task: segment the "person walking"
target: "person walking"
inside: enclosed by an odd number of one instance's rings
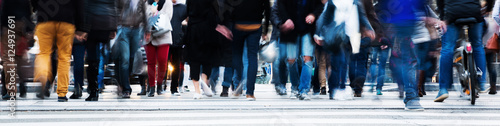
[[[183,87],[179,87],[180,83],[184,79],[180,76],[183,71],[182,67],[184,64],[183,60],[184,42],[183,43],[184,32],[182,28],[183,27],[182,23],[186,18],[187,20],[187,8],[185,4],[180,3],[176,0],[172,0],[173,6],[173,13],[171,21],[172,29],[172,42],[173,42],[169,50],[169,56],[167,57],[171,57],[171,61],[170,62],[172,65],[174,69],[172,71],[172,78],[170,90],[172,95],[176,96],[180,95],[179,91]]]
[[[35,34],[39,40],[40,52],[37,56],[35,62],[35,76],[34,80],[42,83],[42,87],[44,87],[50,75],[50,56],[54,50],[53,45],[56,45],[55,49],[58,49],[58,63],[57,72],[58,84],[57,88],[58,100],[60,102],[68,102],[66,95],[68,91],[69,77],[70,62],[73,40],[75,35],[78,40],[84,40],[86,37],[86,33],[89,29],[85,24],[85,9],[86,1],[76,1],[54,2],[48,2],[48,0],[31,0],[33,6],[35,11],[38,11],[37,15],[38,23],[36,27]],[[58,6],[59,11],[54,11],[51,6]]]
[[[145,46],[148,63],[148,76],[149,90],[148,97],[154,97],[155,89],[156,84],[156,91],[158,95],[162,95],[162,84],[167,68],[169,48],[172,43],[172,27],[170,23],[172,16],[173,12],[173,8],[172,1],[168,0],[155,0],[151,8],[152,19],[151,20],[153,24],[152,35],[152,41],[146,41]],[[158,73],[155,72],[158,71]]]
[[[130,94],[132,91],[129,78],[130,75],[135,52],[139,49],[142,41],[149,41],[151,34],[151,26],[148,21],[147,4],[145,0],[117,0],[117,11],[119,15],[118,24],[120,27],[118,30],[122,33],[118,37],[115,44],[115,49],[113,53],[116,66],[116,76],[119,84],[122,89],[122,98],[130,98]]]

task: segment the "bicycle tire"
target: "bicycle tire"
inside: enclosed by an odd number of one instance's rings
[[[475,103],[477,96],[477,92],[475,86],[476,88],[477,82],[477,73],[475,64],[474,59],[472,55],[473,54],[467,54],[467,71],[469,71],[468,83],[469,83],[468,85],[470,93],[470,101],[472,105],[475,105]]]

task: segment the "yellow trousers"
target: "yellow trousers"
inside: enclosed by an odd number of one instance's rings
[[[75,32],[75,26],[72,24],[64,22],[59,22],[52,21],[46,22],[39,23],[36,27],[35,35],[38,37],[38,41],[40,48],[40,53],[36,56],[35,63],[35,81],[42,83],[42,88],[45,87],[46,81],[54,81],[47,78],[52,78],[51,68],[51,55],[55,49],[53,47],[57,48],[57,56],[58,61],[57,72],[57,91],[58,97],[65,97],[68,91],[69,77],[70,62],[72,51],[72,46],[74,38]]]

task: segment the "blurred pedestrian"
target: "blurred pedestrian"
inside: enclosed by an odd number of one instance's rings
[[[116,41],[116,49],[113,53],[114,55],[116,76],[119,84],[122,89],[122,98],[130,98],[130,94],[132,91],[129,78],[135,53],[139,48],[141,44],[140,41],[149,41],[151,36],[151,26],[148,21],[147,4],[145,0],[117,0],[118,24],[120,27],[118,30],[122,33],[118,37]]]
[[[173,67],[172,74],[172,78],[170,90],[172,95],[176,96],[180,96],[179,90],[182,90],[182,82],[183,78],[180,77],[183,72],[182,66],[184,65],[183,58],[184,45],[183,40],[184,34],[182,22],[186,19],[187,19],[187,9],[185,4],[181,3],[180,3],[176,0],[172,0],[173,6],[173,13],[171,21],[172,29],[172,44],[170,47],[169,52],[169,56],[167,56],[171,58],[170,64],[171,63]]]
[[[38,23],[36,27],[35,34],[39,39],[40,51],[35,60],[35,78],[34,80],[42,83],[42,87],[44,87],[50,75],[50,56],[54,50],[53,45],[57,45],[56,49],[58,49],[58,63],[57,72],[58,84],[57,88],[58,100],[60,102],[67,102],[67,98],[66,95],[68,91],[70,62],[73,40],[76,34],[76,38],[81,41],[86,39],[86,33],[89,29],[85,25],[85,1],[67,1],[62,3],[52,2],[48,2],[48,0],[31,0],[34,10],[37,11],[37,19]],[[54,11],[52,6],[58,6],[58,11]]]

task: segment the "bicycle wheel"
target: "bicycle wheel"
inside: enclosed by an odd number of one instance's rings
[[[475,64],[474,59],[472,55],[473,54],[467,54],[467,70],[469,73],[468,82],[468,86],[470,93],[470,101],[473,106],[477,97],[477,91],[475,87],[476,87],[477,83],[477,73]]]

